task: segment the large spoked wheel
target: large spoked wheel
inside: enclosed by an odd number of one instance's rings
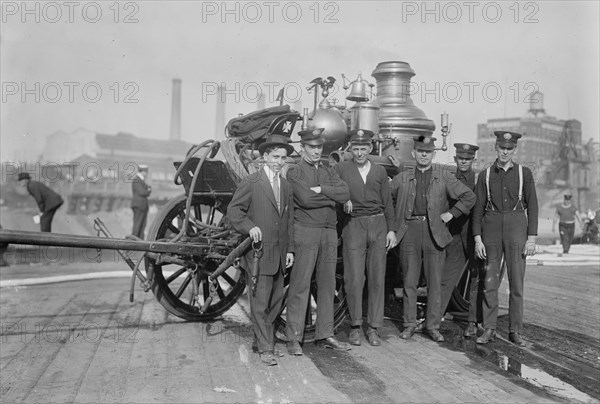
[[[447,311],[451,312],[455,315],[467,317],[468,315],[470,304],[470,293],[471,283],[475,280],[471,271],[470,271],[468,266],[466,266],[460,279],[451,296],[448,306]],[[502,257],[501,266],[501,280],[507,269],[506,264],[506,260]],[[480,263],[475,264],[480,266]]]
[[[336,287],[334,297],[334,332],[343,322],[347,313],[346,296],[344,288],[343,273],[343,268],[341,254],[338,254],[336,273]],[[315,328],[317,308],[317,300],[318,288],[314,274],[312,275],[311,285],[308,305],[305,319],[304,342],[311,342],[315,340]],[[276,329],[276,337],[280,340],[287,341],[286,328],[287,305],[284,304],[281,312],[275,323]],[[285,275],[284,286],[284,301],[287,301],[289,285],[289,272]]]
[[[470,287],[472,279],[473,279],[471,271],[466,266],[462,275],[457,285],[454,289],[449,301],[447,309],[448,312],[457,312],[461,313],[469,311],[470,297]]]
[[[192,321],[206,321],[215,318],[230,308],[245,290],[245,275],[243,269],[238,266],[231,266],[217,279],[216,288],[216,295],[202,314],[200,310],[210,295],[208,275],[216,269],[223,260],[222,258],[208,258],[201,255],[189,257],[177,257],[188,262],[192,261],[195,265],[183,265],[175,263],[158,262],[154,259],[146,258],[146,270],[148,278],[152,280],[151,288],[158,302],[170,313],[181,318]],[[148,240],[157,240],[166,241],[171,240],[178,235],[183,225],[186,212],[186,195],[180,195],[164,206],[153,223],[148,236]],[[217,199],[206,197],[194,197],[190,209],[191,219],[186,230],[186,236],[181,243],[201,233],[202,229],[195,221],[214,226],[221,224],[224,219]]]

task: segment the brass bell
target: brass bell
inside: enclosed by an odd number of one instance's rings
[[[362,77],[359,72],[357,79],[350,84],[350,94],[345,98],[351,101],[362,102],[370,100],[367,94],[366,88],[367,82]]]

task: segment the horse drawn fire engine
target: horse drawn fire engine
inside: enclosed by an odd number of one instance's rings
[[[147,240],[114,238],[99,219],[95,219],[95,228],[106,237],[75,236],[60,234],[0,230],[0,243],[107,249],[123,251],[144,251],[143,257],[135,263],[122,253],[132,270],[132,298],[135,279],[139,279],[145,291],[151,290],[160,304],[171,314],[190,321],[211,321],[232,307],[244,292],[249,277],[242,257],[251,247],[250,240],[233,230],[226,220],[227,207],[240,181],[260,167],[260,157],[257,148],[273,125],[284,116],[293,122],[301,122],[301,129],[320,127],[326,140],[323,155],[329,165],[351,157],[345,150],[348,130],[361,128],[372,130],[378,135],[371,160],[385,167],[391,177],[410,165],[413,135],[432,135],[435,125],[410,99],[410,79],[415,74],[407,62],[380,62],[371,75],[376,79],[377,97],[367,95],[366,86],[374,87],[360,77],[343,89],[351,92],[345,99],[356,102],[352,109],[332,104],[327,98],[335,81],[333,77],[313,79],[309,90],[314,92],[314,109],[309,115],[307,107],[301,114],[284,105],[265,109],[231,120],[227,126],[227,135],[224,141],[208,140],[191,148],[181,163],[176,163],[175,182],[186,191],[163,206],[150,228]],[[346,312],[343,282],[343,265],[340,252],[338,260],[334,319],[336,328],[343,322]],[[452,310],[467,311],[469,271],[465,272],[450,301]],[[401,286],[398,282],[398,254],[396,248],[388,257],[387,287]],[[314,335],[315,299],[310,299],[304,338],[310,340]],[[446,151],[446,137],[450,129],[447,115],[442,113],[441,130],[444,142],[442,149]],[[285,306],[278,320],[278,329],[284,328]],[[313,279],[312,296],[317,293],[318,286]],[[289,160],[298,161],[300,156],[295,152]],[[319,87],[323,98],[317,106]],[[289,131],[291,141],[294,133],[293,124]],[[140,268],[143,263],[145,275]]]

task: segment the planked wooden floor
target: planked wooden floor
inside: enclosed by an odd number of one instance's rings
[[[435,343],[423,336],[416,336],[409,342],[400,340],[397,326],[387,322],[382,332],[384,342],[381,347],[362,346],[345,353],[326,352],[307,346],[307,354],[300,358],[284,356],[277,367],[265,368],[252,352],[247,302],[244,298],[220,320],[210,324],[186,323],[166,313],[151,294],[137,293],[134,304],[128,302],[128,282],[122,278],[0,289],[0,320],[2,328],[0,351],[0,402],[11,402],[145,402],[233,403],[238,402],[313,403],[388,402],[441,403],[543,403],[568,401],[528,387],[463,353]],[[597,339],[600,331],[599,268],[529,267],[526,274],[525,323],[570,330]],[[502,305],[506,306],[506,295],[501,293]],[[348,372],[347,368],[357,369],[356,373]]]

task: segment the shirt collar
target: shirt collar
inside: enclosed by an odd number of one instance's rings
[[[271,182],[272,182],[275,175],[276,175],[269,165],[265,164],[263,168],[264,168],[264,172],[266,173],[268,181]]]
[[[516,163],[514,163],[511,159],[510,161],[507,169],[506,170],[498,165],[498,159],[496,159],[494,163],[494,166],[496,170],[502,170],[507,172],[514,167],[515,167]]]

